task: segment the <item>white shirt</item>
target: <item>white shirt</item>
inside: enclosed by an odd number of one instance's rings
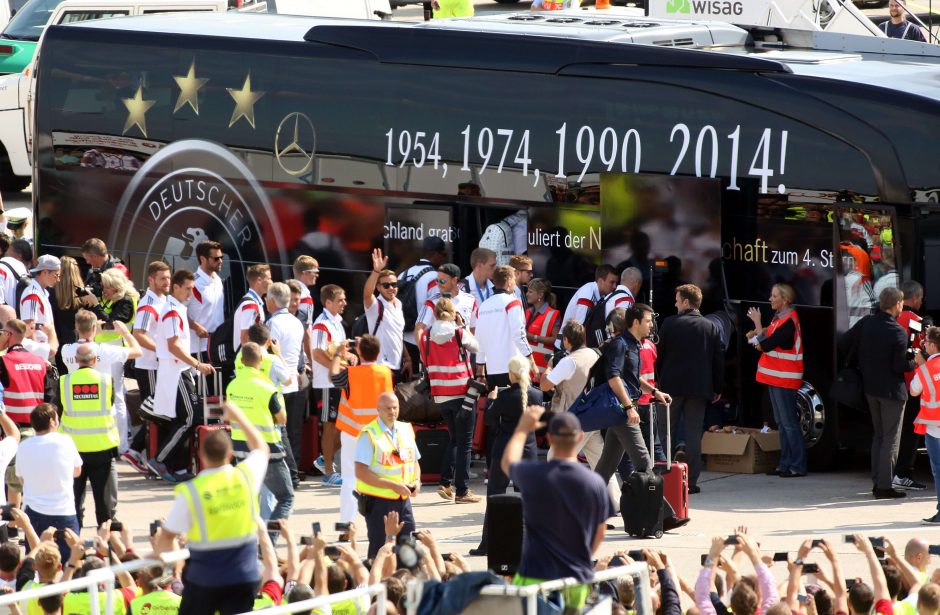
[[[16,454],[18,449],[18,443],[14,438],[6,437],[0,443],[0,476],[4,476],[8,465]],[[0,489],[0,506],[7,504],[6,495],[6,489]]]
[[[56,432],[46,434],[34,436],[20,443],[17,452],[16,474],[23,480],[23,500],[24,506],[44,515],[67,516],[76,514],[73,486],[73,469],[82,466],[82,460],[74,442],[69,436]]]
[[[324,309],[314,322],[313,329],[313,348],[326,351],[331,343],[346,341],[346,334],[342,322],[342,318],[339,314],[332,316],[329,311]],[[329,373],[329,368],[322,365],[316,361],[312,361],[312,387],[317,388],[334,388]]]
[[[518,299],[512,293],[498,292],[480,305],[475,334],[480,346],[477,355],[477,363],[485,363],[487,375],[508,373],[508,362],[511,357],[517,354],[527,357],[532,353],[526,338],[524,312]]]
[[[610,298],[605,304],[605,320],[615,308],[629,308],[635,303],[635,299],[629,289],[623,285],[618,285],[613,293],[618,293]]]
[[[301,358],[304,333],[304,325],[285,308],[274,313],[269,319],[267,323],[270,330],[271,339],[277,341],[280,353],[288,373],[296,375],[298,371],[298,365]],[[282,393],[292,393],[299,390],[298,380],[296,376],[291,383],[282,387]]]
[[[600,298],[600,294],[596,282],[589,282],[578,289],[569,302],[562,317],[562,327],[571,319],[583,324],[588,312],[597,302]],[[555,348],[562,348],[560,337],[555,344]]]
[[[156,342],[160,315],[166,302],[166,295],[157,296],[152,290],[148,289],[138,305],[132,330],[140,330],[145,332],[150,338]],[[156,370],[158,366],[156,352],[142,347],[142,355],[135,360],[135,366],[140,369]]]
[[[100,344],[81,339],[76,342],[62,346],[61,351],[62,360],[70,374],[79,368],[76,357],[78,347],[83,343],[89,343],[95,348],[97,359],[94,369],[100,373],[111,377],[115,404],[124,394],[124,366],[129,357],[130,349],[110,344]]]
[[[568,356],[566,356],[560,360],[557,365],[553,367],[546,377],[553,385],[557,385],[568,379],[575,374],[577,367],[573,360]]]
[[[234,316],[233,337],[233,348],[237,352],[241,345],[241,333],[249,328],[253,325],[263,322],[264,318],[264,309],[261,299],[255,291],[249,289],[246,295],[236,308]]]
[[[430,270],[425,273],[418,278],[415,285],[416,313],[419,313],[429,295],[437,286],[437,278],[438,272],[431,262],[425,259],[420,259],[417,263],[398,275],[399,284],[411,279],[416,276],[423,269],[430,267]],[[413,345],[416,343],[413,330],[404,333],[403,337],[404,341]]]
[[[52,311],[48,291],[39,284],[38,280],[33,279],[23,292],[20,300],[19,309],[20,319],[26,321],[34,321],[37,328],[41,325],[49,324],[53,323]]]
[[[463,279],[466,287],[464,290],[474,298],[478,305],[482,305],[482,303],[491,297],[494,291],[494,287],[491,281],[487,280],[484,288],[481,288],[474,278],[472,274]]]
[[[221,278],[215,273],[208,274],[201,268],[197,268],[195,275],[195,283],[191,297],[185,304],[190,319],[205,328],[211,333],[222,324],[224,317],[224,287]],[[190,337],[190,347],[205,352],[208,348],[208,339],[201,339],[191,330]]]
[[[49,344],[45,342],[41,342],[28,338],[24,338],[22,343],[24,348],[30,353],[44,360],[49,360],[51,348]]]
[[[188,367],[179,360],[170,352],[168,344],[169,339],[176,337],[185,354],[191,354],[190,341],[190,332],[186,307],[172,296],[168,296],[160,316],[160,322],[156,337],[157,357],[159,362],[170,361],[183,367]]]
[[[455,297],[450,298],[456,310],[461,316],[465,325],[473,331],[476,327],[476,323],[478,311],[478,304],[475,298],[471,295],[463,291],[459,291]],[[438,288],[433,295],[429,296],[418,316],[418,321],[429,327],[435,322],[434,307],[437,301],[441,297],[441,293]]]
[[[391,369],[399,369],[401,365],[405,319],[401,301],[396,298],[390,303],[379,294],[365,312],[369,334],[373,331],[380,344],[380,354],[375,363],[387,366]],[[379,312],[379,302],[383,303],[382,320],[376,330],[375,325]]]
[[[25,265],[20,261],[13,257],[4,257],[0,259],[0,273],[0,287],[2,290],[3,303],[16,307],[16,301],[15,292],[19,277],[28,276],[28,271]],[[15,275],[11,273],[10,268],[12,268]]]
[[[313,298],[307,285],[298,280],[294,280],[299,284],[301,290],[300,299],[297,312],[296,317],[300,319],[305,329],[311,329],[313,322],[313,316],[315,307]]]
[[[188,533],[193,525],[193,521],[188,501],[181,491],[174,499],[173,504],[164,524],[166,530],[175,533]],[[263,484],[268,464],[268,460],[262,451],[252,451],[243,459],[239,461],[239,465],[250,477],[255,498],[257,497]],[[225,465],[218,468],[207,469],[202,471],[199,475],[209,475],[233,467],[229,465]]]

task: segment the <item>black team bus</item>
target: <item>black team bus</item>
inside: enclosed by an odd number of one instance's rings
[[[927,310],[940,310],[940,140],[940,54],[935,46],[892,39],[739,27],[721,23],[664,21],[568,12],[555,14],[511,13],[438,23],[361,22],[262,15],[147,16],[49,28],[37,66],[34,194],[40,252],[75,253],[85,238],[97,235],[129,262],[134,281],[142,286],[146,261],[164,257],[175,267],[195,268],[194,246],[207,237],[224,243],[229,298],[240,296],[245,263],[268,262],[284,277],[297,254],[313,254],[322,266],[321,283],[340,282],[356,303],[374,246],[385,249],[397,271],[415,262],[427,237],[441,237],[450,258],[469,274],[468,255],[481,243],[498,251],[501,263],[523,251],[533,258],[535,275],[552,280],[562,310],[573,289],[590,280],[598,263],[640,267],[645,276],[643,294],[662,317],[674,311],[674,287],[691,281],[704,289],[703,313],[717,313],[728,341],[725,399],[734,424],[760,424],[769,413],[762,388],[753,383],[757,354],[746,344],[746,309],[757,304],[768,319],[771,284],[782,281],[795,287],[803,330],[806,382],[799,397],[806,439],[817,462],[829,460],[841,446],[868,446],[869,416],[831,403],[827,393],[838,364],[835,339],[872,306],[881,287],[911,278],[925,282]]]

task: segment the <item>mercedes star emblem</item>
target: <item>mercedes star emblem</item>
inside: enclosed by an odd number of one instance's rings
[[[307,115],[299,112],[292,112],[283,118],[279,124],[276,132],[274,149],[277,161],[282,170],[292,176],[298,176],[307,172],[312,168],[316,142],[316,137],[313,124]]]

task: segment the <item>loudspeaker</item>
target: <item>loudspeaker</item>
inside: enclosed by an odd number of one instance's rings
[[[424,425],[412,424],[415,435],[416,443],[421,456],[419,463],[421,470],[421,482],[425,484],[438,483],[441,478],[441,472],[444,460],[444,454],[450,439],[447,427],[443,424]]]
[[[524,527],[522,498],[517,492],[490,496],[487,499],[486,521],[487,525],[487,567],[499,575],[515,575],[521,559]]]

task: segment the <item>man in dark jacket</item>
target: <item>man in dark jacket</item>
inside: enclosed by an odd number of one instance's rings
[[[701,443],[706,405],[720,396],[723,382],[723,359],[720,332],[714,323],[702,316],[699,310],[702,300],[702,290],[691,283],[676,287],[676,301],[677,315],[666,318],[660,330],[660,341],[657,347],[656,373],[658,385],[672,396],[671,415],[671,431],[674,443],[677,438],[680,417],[684,414],[686,456],[689,467],[689,493],[700,493],[697,482],[701,469]],[[660,434],[665,428],[665,415],[658,418],[661,425]]]
[[[840,344],[846,351],[853,346],[857,348],[858,366],[861,373],[863,388],[871,414],[874,430],[871,448],[871,465],[874,495],[876,499],[897,498],[905,497],[905,492],[892,488],[892,480],[899,447],[901,419],[908,394],[903,374],[916,368],[915,361],[907,356],[907,338],[904,328],[896,321],[903,308],[903,292],[896,288],[885,288],[879,296],[879,312],[864,318],[848,331]]]

